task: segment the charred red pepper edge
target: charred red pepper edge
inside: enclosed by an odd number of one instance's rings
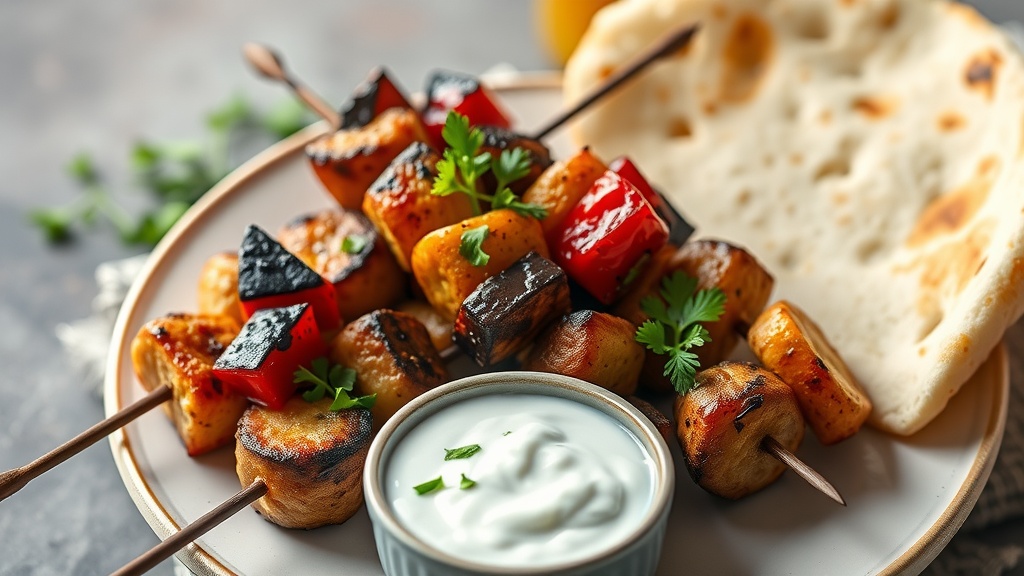
[[[421,116],[425,128],[433,146],[442,151],[446,146],[441,133],[446,121],[448,113],[453,110],[467,117],[471,126],[496,126],[507,129],[511,127],[511,122],[492,94],[474,77],[446,71],[438,71],[433,74],[428,81],[426,90],[427,102]]]
[[[652,254],[661,248],[668,240],[668,228],[641,192],[622,176],[610,170],[604,173],[570,211],[555,235],[556,243],[551,247],[554,259],[573,280],[604,304],[611,304],[619,297],[629,283],[640,273]]]
[[[679,246],[683,244],[694,232],[694,228],[682,216],[668,199],[651,185],[631,160],[624,155],[613,160],[609,165],[609,169],[619,174],[636,187],[651,204],[657,214],[667,225],[669,229],[669,242]]]
[[[358,86],[351,97],[340,109],[341,123],[340,129],[360,128],[367,125],[384,111],[395,107],[413,109],[403,91],[393,82],[386,69],[382,67],[373,70],[367,80]]]

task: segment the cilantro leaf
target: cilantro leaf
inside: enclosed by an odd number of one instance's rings
[[[491,162],[491,169],[498,183],[497,188],[499,190],[506,187],[509,183],[524,177],[529,173],[531,164],[528,151],[523,148],[515,148],[503,150],[497,159]]]
[[[486,224],[480,227],[467,229],[462,233],[459,248],[459,253],[474,266],[478,267],[486,265],[489,261],[490,256],[482,250],[482,244],[489,234],[489,228]]]
[[[301,365],[293,374],[293,382],[297,384],[309,384],[313,385],[302,393],[302,398],[308,402],[316,402],[330,395],[333,400],[329,409],[335,411],[357,407],[372,408],[376,399],[376,394],[352,397],[347,393],[352,391],[356,380],[356,371],[337,364],[331,365],[325,357],[319,357],[311,361],[309,369]]]
[[[463,473],[461,476],[460,485],[460,489],[463,490],[469,489],[473,487],[477,484],[476,481],[470,479]]]
[[[340,248],[342,252],[349,254],[360,254],[365,249],[368,244],[368,238],[361,235],[348,235],[342,240]]]
[[[415,486],[413,488],[417,493],[419,495],[424,495],[444,488],[445,487],[442,475],[438,477]]]
[[[481,448],[479,444],[472,444],[453,449],[445,449],[445,455],[444,460],[446,461],[458,459],[464,459],[469,458],[481,451]]]

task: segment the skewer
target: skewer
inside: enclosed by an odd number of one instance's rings
[[[145,573],[189,543],[200,537],[245,507],[267,494],[268,487],[262,480],[258,479],[212,510],[147,551],[112,574],[112,576],[136,576]]]
[[[554,118],[532,136],[533,139],[539,140],[546,136],[577,114],[645,68],[651,63],[671,53],[678,51],[688,44],[699,28],[699,24],[691,24],[676,31],[646,52],[640,55],[627,65],[614,73],[606,82],[599,86],[570,109],[563,112]]]
[[[284,65],[281,57],[274,51],[268,47],[254,43],[246,43],[243,47],[243,53],[247,61],[252,65],[254,69],[266,78],[284,83],[293,91],[296,96],[336,129],[340,126],[340,116],[324,99],[302,84],[289,74]]]
[[[172,388],[164,386],[153,391],[143,398],[93,426],[51,451],[28,464],[0,474],[0,501],[16,493],[32,480],[75,455],[107,435],[155,407],[172,398]]]
[[[842,506],[846,506],[846,502],[836,488],[819,473],[781,445],[778,441],[768,435],[761,443],[761,449],[780,461],[787,466],[810,485]]]

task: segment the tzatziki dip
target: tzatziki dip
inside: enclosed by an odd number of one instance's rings
[[[538,394],[495,394],[461,400],[426,417],[397,443],[384,469],[384,494],[396,517],[413,535],[434,548],[460,558],[497,567],[537,568],[582,559],[615,546],[639,526],[653,499],[655,466],[650,454],[633,434],[600,410],[566,399]]]

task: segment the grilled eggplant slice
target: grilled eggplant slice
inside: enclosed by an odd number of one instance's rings
[[[173,422],[190,456],[198,456],[230,443],[233,438],[237,422],[248,405],[246,398],[229,390],[213,373],[213,365],[239,332],[239,325],[234,319],[221,315],[170,314],[150,321],[140,329],[131,344],[131,355],[134,371],[138,380],[148,392],[163,386],[171,387],[173,399],[164,404],[165,411]]]
[[[238,257],[237,253],[226,252],[215,254],[206,261],[200,274],[198,293],[198,313],[208,315],[223,315],[232,318],[240,325],[244,323],[244,319],[238,292]]]
[[[405,271],[410,270],[410,258],[415,244],[427,234],[437,229],[454,224],[472,216],[473,210],[468,196],[461,194],[442,196],[430,194],[436,174],[435,166],[440,157],[434,150],[424,143],[414,143],[401,152],[367,191],[362,206],[363,211],[380,231],[398,263]]]
[[[786,301],[779,301],[764,311],[751,326],[748,337],[751,349],[765,367],[774,372],[793,389],[804,416],[820,442],[826,445],[834,444],[855,434],[870,415],[872,408],[871,402],[842,359],[830,344],[820,329],[801,309]]]
[[[522,367],[527,370],[556,373],[581,379],[605,388],[623,396],[632,395],[636,390],[644,360],[644,349],[634,340],[635,328],[631,322],[613,315],[589,310],[581,310],[565,316],[538,338]]]
[[[254,405],[246,411],[238,424],[236,450],[236,471],[243,486],[247,486],[257,479],[263,479],[269,492],[251,505],[266,519],[285,528],[311,529],[326,525],[343,523],[358,511],[363,502],[362,471],[372,437],[371,416],[367,409],[357,408],[335,411],[328,410],[332,400],[326,398],[312,404],[294,396],[278,411]]]
[[[485,280],[462,303],[455,321],[453,338],[457,344],[481,366],[489,366],[510,357],[531,342],[545,327],[568,311],[570,306],[567,276],[558,266],[535,252],[531,252],[500,273]]]
[[[426,135],[416,112],[410,109],[392,108],[385,111],[362,127],[342,130],[321,137],[309,144],[305,150],[315,173],[327,190],[343,208],[357,210],[361,208],[365,192],[396,156],[414,142],[426,140]]]
[[[588,148],[584,147],[574,155],[564,160],[556,162],[546,169],[526,191],[521,198],[523,202],[540,205],[548,211],[542,222],[543,231],[552,246],[555,242],[554,234],[561,229],[561,225],[569,212],[593,185],[596,180],[607,171],[607,166],[592,153]]]
[[[777,479],[785,469],[785,465],[761,448],[765,438],[770,436],[790,452],[795,452],[803,439],[805,424],[792,390],[771,371],[750,363],[726,362],[696,374],[696,386],[675,401],[675,413],[678,437],[689,474],[696,483],[710,492],[726,498],[737,499],[766,487]]]
[[[329,209],[301,217],[284,226],[278,233],[278,240],[284,248],[295,255],[333,286],[338,309],[343,318],[355,318],[373,310],[390,306],[402,299],[406,295],[407,279],[375,228],[366,216],[356,211],[343,209]]]
[[[372,411],[375,429],[379,429],[395,412],[414,398],[448,380],[448,373],[443,361],[433,346],[426,328],[412,316],[399,312],[384,309],[369,313],[348,324],[331,342],[329,356],[332,361],[355,370],[357,376],[354,390],[357,395],[377,394]]]
[[[412,254],[412,269],[415,277],[426,298],[443,316],[454,320],[463,301],[486,279],[499,273],[530,252],[535,251],[544,258],[550,258],[539,221],[529,216],[522,216],[509,209],[491,211],[430,233],[417,243]],[[481,266],[474,266],[460,252],[462,233],[478,228],[487,226],[488,234],[480,246],[489,257],[487,263]]]

